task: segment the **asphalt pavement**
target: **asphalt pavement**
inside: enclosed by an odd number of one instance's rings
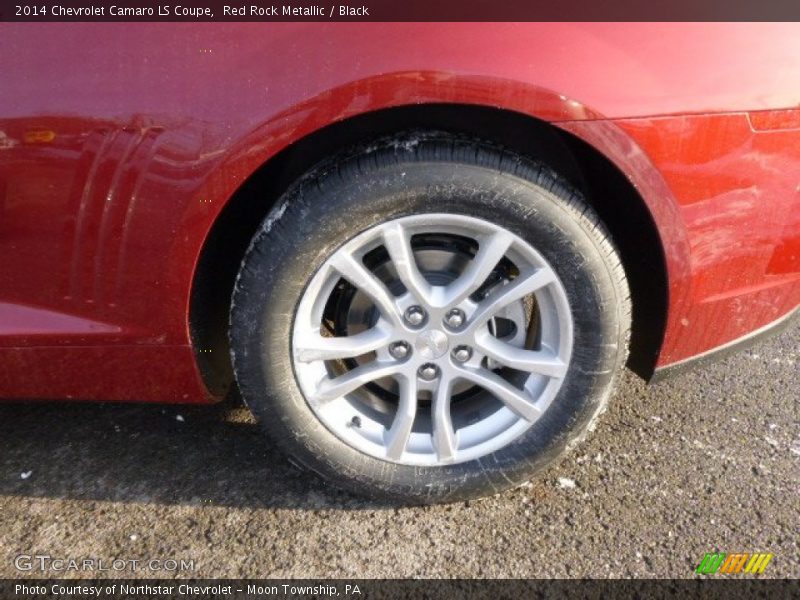
[[[262,435],[245,410],[230,404],[208,408],[134,405],[33,403],[0,405],[0,576],[293,577],[691,577],[706,552],[768,552],[775,555],[762,577],[799,577],[800,569],[800,324],[779,336],[712,366],[650,387],[628,373],[594,434],[562,461],[525,486],[485,500],[419,508],[385,507],[335,490],[289,464]],[[53,570],[53,559],[88,559],[110,566],[114,560],[127,562],[124,571],[82,572]],[[174,570],[169,560],[185,561],[186,570]],[[52,557],[42,562],[17,558],[36,555]],[[128,571],[133,560],[142,561],[135,572]]]

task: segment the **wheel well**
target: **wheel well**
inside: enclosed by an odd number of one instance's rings
[[[668,290],[665,261],[658,231],[644,202],[627,178],[607,159],[592,147],[572,135],[544,122],[522,114],[493,108],[458,105],[416,105],[373,112],[330,125],[292,144],[265,163],[235,193],[220,214],[204,244],[193,283],[190,308],[190,329],[194,345],[199,366],[207,386],[215,393],[223,394],[233,380],[227,332],[231,297],[238,268],[252,237],[270,209],[290,184],[319,162],[346,147],[383,137],[415,130],[445,131],[489,140],[549,165],[582,191],[607,227],[620,251],[632,292],[633,320],[629,367],[645,379],[651,378],[661,345],[666,325]]]

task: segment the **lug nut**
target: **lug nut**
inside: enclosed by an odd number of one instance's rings
[[[461,345],[463,346],[457,346],[453,351],[453,356],[457,361],[461,362],[465,362],[469,360],[472,356],[472,350],[470,347]]]
[[[418,374],[420,378],[426,381],[432,381],[438,376],[439,370],[437,366],[430,363],[426,363],[421,366],[418,371]]]
[[[389,347],[389,351],[392,357],[398,359],[402,359],[408,356],[410,352],[410,346],[405,342],[400,342],[392,343]]]
[[[419,326],[425,320],[426,314],[423,308],[419,306],[410,306],[406,311],[404,316],[406,321],[413,326]]]
[[[446,325],[453,329],[457,329],[461,327],[464,323],[466,319],[465,314],[462,310],[456,308],[449,310],[445,317],[445,321]]]

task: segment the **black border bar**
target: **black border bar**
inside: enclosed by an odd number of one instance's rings
[[[281,599],[304,600],[310,599],[369,600],[395,599],[426,600],[476,599],[481,600],[516,600],[542,598],[578,598],[590,600],[611,598],[672,599],[700,598],[781,600],[800,597],[800,581],[761,578],[709,576],[702,579],[672,580],[524,580],[520,579],[488,580],[443,579],[385,580],[237,580],[232,579],[202,580],[138,579],[60,580],[52,579],[0,580],[0,596],[5,600],[32,600],[37,599],[80,600],[96,599],[107,600],[148,598],[154,600],[224,598],[232,600],[253,599]],[[292,588],[304,591],[291,593]],[[262,589],[274,589],[266,593]]]
[[[285,22],[454,21],[738,21],[800,21],[800,3],[796,0],[675,0],[658,1],[636,0],[330,0],[142,0],[0,0],[0,22]]]

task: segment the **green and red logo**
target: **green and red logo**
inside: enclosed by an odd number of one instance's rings
[[[759,574],[763,573],[766,567],[773,557],[773,554],[767,553],[734,553],[730,554],[722,553],[707,553],[699,565],[696,570],[696,574],[733,574],[740,573]]]

